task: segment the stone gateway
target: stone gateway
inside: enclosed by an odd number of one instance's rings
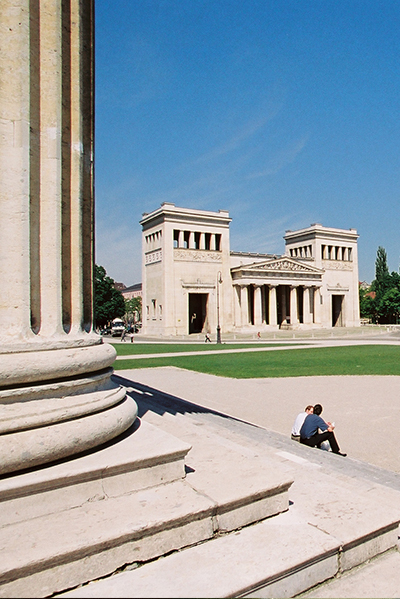
[[[357,230],[325,227],[318,223],[297,231],[285,231],[285,255],[266,254],[231,251],[229,234],[230,216],[224,209],[217,212],[175,207],[173,203],[165,202],[156,211],[144,213],[141,220],[142,236],[143,333],[148,334],[170,336],[197,334],[237,332],[245,333],[282,329],[305,329],[359,326]]]

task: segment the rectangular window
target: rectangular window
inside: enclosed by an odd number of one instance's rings
[[[173,246],[174,248],[178,248],[179,246],[179,230],[174,230],[173,233]]]
[[[216,247],[216,251],[221,251],[221,234],[216,234],[215,237]]]

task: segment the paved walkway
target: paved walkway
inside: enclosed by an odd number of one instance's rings
[[[327,420],[335,422],[335,431],[341,450],[353,458],[400,473],[400,457],[397,444],[400,427],[400,376],[334,376],[257,379],[233,379],[189,371],[172,367],[147,369],[119,370],[116,374],[172,395],[288,436],[295,417],[308,404],[321,403],[324,409],[322,415]]]
[[[256,449],[261,443],[277,448],[279,455],[288,457],[292,462],[304,463],[304,449],[309,461],[322,468],[324,473],[333,480],[343,480],[348,477],[355,482],[361,496],[354,513],[362,509],[361,502],[371,493],[362,490],[366,479],[393,490],[393,497],[400,493],[400,463],[397,445],[400,422],[400,402],[396,401],[400,393],[400,377],[361,376],[299,377],[279,379],[232,379],[183,370],[173,367],[121,370],[114,374],[133,393],[143,385],[144,400],[159,391],[171,396],[171,410],[175,405],[173,398],[179,398],[265,428],[248,427],[248,433]],[[400,566],[400,553],[392,551],[367,563],[356,570],[303,595],[303,597],[370,598],[400,597],[398,574]],[[348,458],[338,458],[323,451],[306,448],[290,440],[290,431],[295,415],[308,404],[319,402],[324,406],[323,416],[336,422],[336,433],[342,450],[348,453]],[[227,418],[226,424],[234,435],[236,426],[242,432],[241,423]],[[336,511],[337,505],[327,489],[326,504]],[[194,405],[188,407],[190,415],[197,413]],[[316,489],[309,486],[309,492],[315,496]],[[299,483],[300,471],[296,475],[296,487]]]
[[[322,417],[336,424],[335,432],[341,449],[352,457],[389,470],[400,473],[400,458],[397,446],[400,427],[400,376],[335,376],[245,379],[232,379],[183,370],[173,367],[160,368],[129,370],[117,370],[117,374],[153,387],[162,391],[285,435],[289,435],[295,417],[308,404],[322,403],[323,409]],[[366,344],[400,344],[399,332],[390,332],[385,329],[376,329],[367,336],[360,334],[360,329],[352,329],[351,334],[333,339],[328,332],[317,339],[297,342],[295,347],[328,346]],[[276,348],[256,348],[247,350],[277,351],[291,348],[285,344]],[[243,350],[220,350],[214,345],[206,352]],[[287,343],[290,339],[280,340]]]

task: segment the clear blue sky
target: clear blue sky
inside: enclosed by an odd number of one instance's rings
[[[228,209],[231,217],[231,250],[284,254],[284,231],[306,227],[315,222],[338,228],[356,228],[359,234],[359,279],[371,282],[375,274],[375,257],[379,245],[386,249],[390,271],[400,268],[400,0],[108,0],[96,0],[95,67],[96,132],[95,147],[96,262],[106,268],[108,275],[127,286],[141,281],[141,215],[157,209],[164,200],[174,202],[177,206],[211,210]]]

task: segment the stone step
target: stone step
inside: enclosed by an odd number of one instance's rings
[[[118,442],[111,442],[99,450],[86,453],[78,458],[63,461],[48,467],[35,469],[15,476],[0,478],[0,500],[1,504],[0,521],[2,525],[46,514],[52,511],[58,512],[78,506],[87,501],[117,496],[157,485],[183,479],[185,475],[185,457],[191,448],[189,444],[158,428],[149,423],[137,420],[135,424]]]
[[[395,595],[345,595],[329,594],[330,584],[335,591],[341,576],[343,581],[362,565],[382,555],[382,559],[398,547],[398,520],[394,520],[387,505],[380,505],[374,496],[363,501],[348,485],[330,481],[332,500],[324,506],[309,495],[309,510],[305,515],[299,498],[292,502],[288,511],[263,521],[156,560],[60,594],[61,597],[76,598],[118,597],[122,599],[144,597],[149,598],[268,597],[294,597],[322,584],[316,592],[303,595],[312,597],[399,596]],[[322,583],[334,579],[327,583],[328,592],[319,594],[325,587]],[[327,481],[322,478],[322,484],[325,491]],[[355,512],[359,502],[359,514]]]
[[[288,512],[265,521],[160,559],[135,569],[124,572],[59,595],[68,598],[106,597],[111,598],[169,598],[270,597],[291,597],[337,573],[339,568],[339,543],[337,539],[298,519],[293,512]]]
[[[128,564],[145,562],[179,549],[196,544],[287,510],[289,505],[288,492],[292,479],[277,472],[256,471],[263,466],[255,461],[244,477],[244,465],[237,467],[238,455],[231,450],[223,472],[210,468],[213,456],[209,452],[207,461],[198,460],[185,476],[184,458],[190,448],[189,444],[141,420],[138,429],[119,444],[106,447],[105,454],[95,453],[39,471],[27,473],[0,482],[0,496],[3,500],[0,533],[0,597],[43,597],[110,574]]]
[[[350,571],[345,573],[341,576],[328,581],[301,595],[301,597],[308,598],[330,598],[334,597],[338,599],[344,598],[373,599],[377,599],[393,597],[400,597],[400,582],[399,578],[400,566],[400,553],[398,549],[394,549],[385,553]]]

